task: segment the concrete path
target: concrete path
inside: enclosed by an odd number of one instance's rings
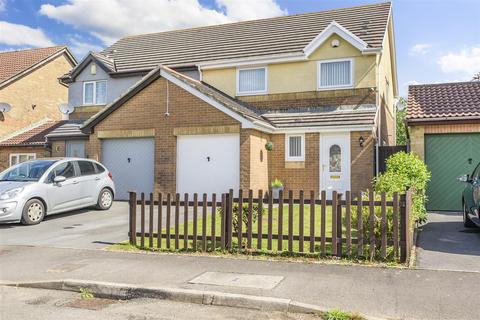
[[[278,312],[265,312],[227,307],[211,306],[152,299],[137,299],[125,301],[100,299],[81,300],[79,293],[35,289],[6,287],[0,287],[0,296],[3,307],[0,307],[0,319],[5,320],[50,320],[54,319],[63,320],[95,320],[99,319],[106,320],[130,320],[191,319],[200,320],[233,319],[237,320],[250,319],[280,319],[284,320],[295,319],[312,320],[320,318],[313,315],[299,314],[290,314]]]
[[[328,309],[335,308],[359,312],[371,316],[394,319],[480,319],[479,313],[470,300],[465,298],[466,294],[470,296],[480,296],[480,273],[405,269],[338,265],[314,263],[297,263],[169,254],[155,254],[112,252],[97,250],[66,249],[39,247],[11,246],[0,246],[0,281],[23,282],[59,279],[73,279],[124,283],[140,285],[215,291],[292,299],[300,302],[318,305]],[[206,284],[202,281],[195,283],[189,282],[207,272],[236,273],[244,275],[264,275],[282,277],[282,280],[271,289],[213,284]]]
[[[418,234],[417,247],[417,266],[424,268],[449,270],[476,271],[480,272],[480,228],[466,229],[463,225],[461,213],[443,212],[437,212],[435,213],[429,213],[428,222]]]

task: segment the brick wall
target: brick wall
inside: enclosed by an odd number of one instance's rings
[[[98,138],[98,132],[107,130],[124,130],[155,129],[155,192],[176,192],[176,137],[173,133],[175,128],[180,127],[223,126],[240,125],[237,121],[187,92],[172,83],[169,83],[169,116],[165,116],[166,108],[166,79],[160,78],[152,83],[97,125],[87,144],[87,152],[90,157],[101,161],[101,142]],[[240,150],[244,150],[243,145]]]
[[[280,179],[284,183],[285,191],[292,190],[298,195],[298,191],[302,189],[307,192],[314,189],[318,194],[319,188],[319,133],[305,133],[305,161],[302,163],[293,163],[285,161],[285,134],[276,134],[271,137],[274,146],[273,150],[269,152],[269,165],[270,171],[269,178],[270,182],[276,178]]]
[[[65,141],[61,140],[57,141],[53,141],[52,144],[52,157],[65,157],[66,153],[66,145]]]
[[[4,170],[10,166],[10,154],[21,153],[35,153],[37,158],[43,158],[51,156],[50,150],[43,147],[0,147],[0,172]]]
[[[62,116],[58,109],[58,104],[67,102],[68,88],[59,83],[58,78],[69,71],[72,67],[66,57],[62,55],[18,80],[5,87],[0,89],[0,101],[8,103],[12,105],[12,110],[3,115],[4,119],[0,119],[0,137],[5,136],[47,118],[54,120],[60,120]],[[31,105],[35,105],[34,109]]]
[[[241,187],[245,190],[252,189],[256,195],[259,190],[268,190],[269,186],[269,164],[270,164],[268,151],[265,148],[265,144],[271,139],[270,135],[254,130],[242,130],[241,135],[241,158],[240,162],[241,166]]]
[[[273,94],[267,95],[244,96],[238,97],[238,98],[251,104],[260,110],[278,110],[292,108],[303,108],[325,106],[347,105],[368,104],[376,104],[376,100],[375,91],[369,88],[364,88],[360,89],[353,89],[337,90],[319,91],[296,93]]]
[[[375,142],[371,131],[361,131],[357,132],[351,132],[350,136],[351,152],[351,191],[356,194],[360,191],[365,191],[372,188],[372,182],[374,175],[374,154]],[[363,147],[360,146],[359,141],[359,137],[363,137],[365,141]]]

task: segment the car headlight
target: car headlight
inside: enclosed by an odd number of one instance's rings
[[[24,188],[22,187],[18,187],[20,188],[16,188],[9,190],[8,190],[2,193],[0,193],[0,200],[8,200],[14,198],[23,191]]]

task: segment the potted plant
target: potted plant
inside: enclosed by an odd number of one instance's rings
[[[272,190],[272,194],[275,199],[278,199],[279,197],[279,192],[284,190],[283,182],[277,178],[274,178],[276,179],[272,181],[271,186]]]

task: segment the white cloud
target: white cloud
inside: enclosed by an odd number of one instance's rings
[[[464,49],[459,52],[453,53],[451,52],[441,57],[438,61],[440,65],[442,71],[446,73],[452,73],[457,72],[472,75],[475,73],[480,71],[480,47],[474,47],[472,48]]]
[[[239,21],[249,19],[258,19],[275,16],[279,16],[287,14],[287,11],[280,8],[280,6],[273,0],[227,0],[215,0],[218,6],[225,9],[228,18],[234,21]]]
[[[272,0],[216,0],[217,8],[208,8],[200,4],[198,0],[145,0],[141,1],[123,0],[104,0],[100,1],[80,0],[69,0],[68,3],[60,5],[44,4],[40,9],[41,14],[61,22],[72,25],[77,28],[86,30],[108,45],[126,35],[154,32],[205,25],[217,24],[252,19],[263,18],[281,15],[286,13]]]
[[[422,44],[417,44],[410,48],[409,53],[409,55],[413,56],[418,55],[423,55],[427,54],[430,50],[432,46],[431,44],[425,43],[420,43]]]
[[[79,61],[85,56],[86,56],[89,51],[93,51],[97,52],[102,50],[103,48],[104,47],[75,39],[71,39],[70,42],[69,47],[78,59]]]
[[[23,46],[42,47],[53,46],[54,44],[44,33],[39,27],[35,29],[24,25],[19,24],[15,24],[4,21],[0,21],[0,43],[12,46]]]

